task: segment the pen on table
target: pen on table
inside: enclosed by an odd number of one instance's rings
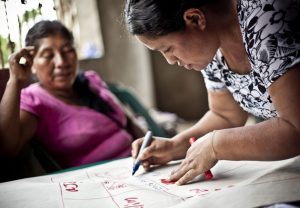
[[[210,170],[206,170],[208,171],[205,171],[204,175],[206,180],[209,180],[213,178],[213,175],[211,171]],[[189,143],[192,145],[196,140],[196,139],[197,138],[193,137],[189,139]]]
[[[147,131],[146,135],[145,136],[141,146],[137,157],[133,165],[132,175],[136,174],[135,173],[139,168],[141,161],[139,159],[140,155],[142,154],[143,150],[151,144],[152,138],[152,133],[151,131]]]

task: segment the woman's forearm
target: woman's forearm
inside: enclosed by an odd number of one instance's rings
[[[16,80],[10,79],[7,84],[6,89],[2,98],[0,105],[0,132],[1,152],[6,155],[7,154],[14,154],[15,150],[18,145],[18,140],[20,137],[20,106],[20,94],[21,88]]]
[[[235,119],[241,121],[237,123],[234,123],[230,122],[230,119],[213,112],[214,111],[208,111],[197,123],[188,129],[185,130],[174,137],[173,138],[174,142],[176,143],[175,147],[177,147],[176,151],[178,155],[177,156],[176,154],[177,158],[181,158],[185,157],[186,151],[190,146],[189,142],[189,138],[194,137],[198,138],[203,136],[208,133],[214,130],[230,128],[244,125],[245,121],[245,119],[244,118],[240,119]]]
[[[275,118],[253,125],[243,127],[220,130],[215,132],[213,140],[213,146],[218,160],[223,160],[277,160],[286,159],[300,154],[300,132],[291,124],[280,118]]]

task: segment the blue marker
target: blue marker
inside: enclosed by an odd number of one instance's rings
[[[152,138],[152,133],[151,131],[147,131],[146,135],[145,136],[142,144],[138,154],[137,158],[134,163],[133,168],[132,174],[133,176],[138,169],[139,169],[140,163],[141,161],[139,160],[140,156],[145,148],[149,146],[151,144]]]

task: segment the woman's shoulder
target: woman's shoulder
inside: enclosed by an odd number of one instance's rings
[[[267,87],[294,65],[300,62],[300,31],[298,26],[300,21],[300,16],[299,12],[300,6],[300,0],[290,0],[286,1],[278,0],[254,0],[252,1],[240,0],[238,6],[238,11],[241,30],[248,55],[254,71],[260,75]]]
[[[252,1],[240,0],[238,6],[238,12],[241,30],[246,47],[246,50],[252,55],[250,50],[264,50],[264,57],[270,59],[281,55],[275,52],[279,53],[283,46],[288,52],[299,50],[299,38],[300,31],[298,26],[300,19],[299,11],[300,7],[300,0],[289,1],[275,0],[254,0]]]
[[[36,116],[41,114],[44,110],[44,109],[47,105],[47,103],[51,102],[55,102],[55,100],[51,98],[46,90],[43,89],[38,83],[34,83],[23,89],[22,89],[21,93],[20,108],[23,110],[27,111],[36,115]]]
[[[27,96],[31,96],[31,97],[36,95],[40,93],[43,93],[43,91],[40,85],[38,84],[40,83],[33,83],[26,87],[21,90],[21,95],[27,97]]]

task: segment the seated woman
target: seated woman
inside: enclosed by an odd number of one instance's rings
[[[40,21],[29,30],[25,40],[27,46],[9,57],[10,71],[10,77],[0,105],[0,153],[6,155],[15,155],[29,140],[34,139],[64,168],[76,166],[104,160],[130,156],[132,138],[141,137],[144,132],[135,125],[125,114],[122,108],[99,76],[94,71],[87,71],[83,73],[78,73],[78,60],[74,46],[72,33],[58,21]],[[30,78],[31,72],[36,75],[38,82],[30,85],[22,90]]]

